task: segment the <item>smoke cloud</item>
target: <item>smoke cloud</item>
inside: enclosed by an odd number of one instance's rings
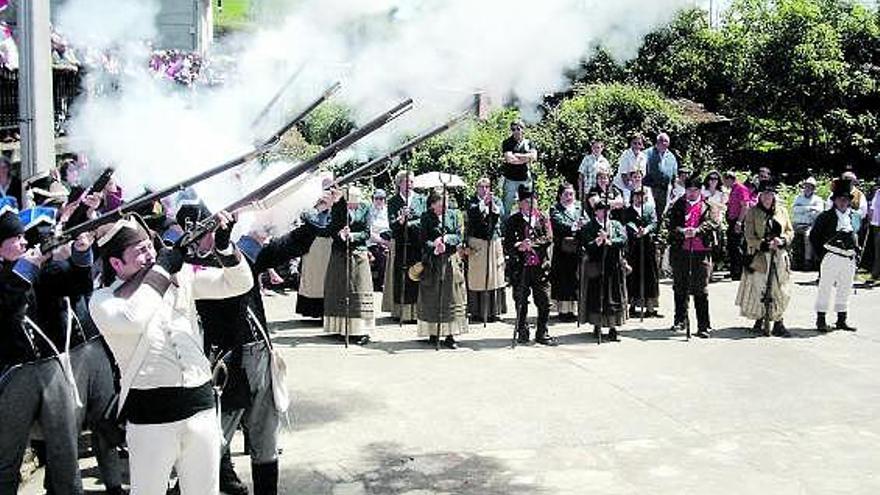
[[[633,56],[646,32],[671,19],[679,8],[694,5],[690,0],[671,0],[654,2],[582,0],[374,0],[306,0],[294,3],[281,14],[274,10],[259,31],[228,38],[210,48],[213,55],[230,56],[235,62],[224,86],[191,90],[147,73],[147,50],[130,48],[133,41],[155,36],[158,2],[147,0],[69,0],[58,18],[59,29],[77,45],[116,50],[122,58],[117,91],[98,97],[84,97],[78,104],[70,129],[71,138],[96,160],[116,164],[120,182],[134,194],[144,186],[164,186],[222,162],[243,151],[340,79],[344,90],[336,97],[354,110],[355,119],[362,123],[409,96],[416,101],[415,109],[353,151],[355,155],[396,143],[404,133],[415,133],[449,118],[472,102],[474,92],[486,92],[496,100],[515,100],[526,116],[535,116],[534,110],[544,94],[566,88],[563,73],[598,43],[623,60]],[[215,208],[242,193],[242,181],[225,178],[200,188]],[[260,129],[249,128],[254,117],[288,77],[301,67],[301,73]],[[310,205],[316,198],[306,198],[302,203]]]

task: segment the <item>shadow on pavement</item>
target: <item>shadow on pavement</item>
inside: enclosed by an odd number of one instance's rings
[[[321,319],[310,319],[296,319],[288,320],[270,321],[267,326],[269,331],[272,332],[284,330],[309,329],[322,328],[323,323]]]
[[[445,493],[465,495],[510,495],[543,493],[542,488],[529,484],[515,482],[514,474],[498,460],[488,457],[465,453],[437,453],[413,456],[403,452],[399,445],[392,443],[375,443],[367,446],[368,468],[360,472],[349,472],[341,478],[314,470],[295,469],[291,470],[282,469],[280,493],[332,494],[337,493],[396,494],[411,493]]]
[[[293,428],[296,431],[306,430],[344,419],[349,416],[385,407],[382,403],[378,402],[370,395],[354,390],[334,390],[333,395],[307,395],[300,393],[294,399],[292,418]]]

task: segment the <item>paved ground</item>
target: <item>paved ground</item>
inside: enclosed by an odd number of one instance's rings
[[[621,343],[599,345],[575,324],[556,324],[550,330],[562,340],[559,348],[510,347],[511,322],[472,327],[458,351],[438,351],[415,339],[412,325],[403,329],[383,318],[370,347],[347,349],[320,334],[320,326],[299,321],[293,313],[293,296],[266,297],[277,343],[288,359],[290,387],[296,396],[294,427],[283,438],[281,493],[312,494],[680,494],[685,493],[880,494],[880,333],[874,319],[880,291],[860,290],[854,301],[851,319],[860,332],[820,335],[810,330],[815,286],[796,285],[787,322],[795,338],[752,338],[732,305],[737,285],[719,282],[710,288],[714,333],[712,340],[685,339],[668,331],[669,319],[633,321],[623,329]],[[249,479],[248,458],[237,454],[235,461],[243,479]],[[662,308],[670,314],[671,292],[664,286]],[[36,479],[23,493],[35,493]],[[799,275],[795,279],[802,283],[814,277]]]

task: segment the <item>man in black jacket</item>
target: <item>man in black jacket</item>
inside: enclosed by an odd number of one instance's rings
[[[0,495],[15,494],[20,482],[20,466],[34,420],[39,423],[46,441],[48,487],[56,494],[81,494],[82,489],[77,460],[77,436],[75,387],[66,352],[66,336],[58,331],[57,322],[67,320],[67,305],[61,306],[61,301],[90,285],[91,239],[83,235],[74,243],[69,259],[46,264],[51,255],[43,255],[37,250],[27,250],[23,225],[14,211],[0,212],[0,339],[0,418],[4,419],[0,433]]]
[[[839,180],[834,183],[831,199],[834,207],[819,214],[809,235],[809,239],[814,251],[821,261],[819,286],[815,306],[817,314],[816,329],[824,333],[832,330],[827,324],[825,316],[830,308],[832,290],[836,288],[836,294],[834,308],[837,313],[837,320],[833,329],[856,331],[855,327],[850,326],[847,321],[849,295],[852,291],[852,282],[855,275],[858,256],[858,242],[857,237],[861,224],[861,217],[858,212],[850,208],[852,197],[852,182]]]
[[[549,335],[548,324],[550,305],[550,261],[548,255],[548,249],[552,242],[552,229],[549,218],[535,208],[536,200],[532,191],[523,186],[518,190],[519,211],[509,217],[504,227],[504,250],[514,267],[511,271],[511,284],[513,288],[517,315],[516,328],[518,343],[525,344],[529,342],[529,328],[527,322],[529,292],[533,294],[538,311],[536,336],[535,341],[540,344],[554,346],[558,344],[557,340]]]
[[[277,438],[282,416],[287,412],[287,404],[275,404],[270,368],[272,344],[268,336],[266,318],[258,281],[259,274],[307,253],[322,225],[314,225],[308,222],[271,241],[255,230],[241,237],[237,243],[251,270],[255,285],[246,294],[224,299],[195,301],[204,332],[206,353],[224,361],[229,372],[229,380],[221,398],[221,421],[226,442],[221,459],[220,476],[221,491],[231,495],[247,493],[247,489],[235,473],[229,453],[228,444],[241,421],[248,434],[254,491],[256,495],[277,494],[278,477]],[[211,215],[200,202],[182,205],[177,214],[177,222],[183,226],[192,225]],[[339,195],[337,191],[327,191],[319,204],[319,210],[326,210]],[[202,256],[191,263],[213,267],[217,262],[210,256]],[[210,254],[210,236],[203,247]]]
[[[708,296],[708,285],[710,270],[712,265],[711,254],[717,239],[718,224],[712,220],[711,208],[701,194],[702,181],[696,176],[690,176],[685,181],[685,195],[676,201],[669,210],[669,226],[670,263],[672,266],[675,313],[673,330],[682,331],[689,325],[688,312],[689,297],[693,296],[697,319],[697,337],[708,338],[711,327]]]

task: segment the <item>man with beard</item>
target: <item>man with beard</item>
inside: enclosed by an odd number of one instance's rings
[[[107,286],[95,292],[89,304],[92,318],[113,352],[121,371],[119,409],[126,422],[126,436],[129,452],[131,491],[132,495],[164,493],[172,468],[176,466],[182,494],[218,493],[221,437],[218,427],[218,414],[210,362],[205,358],[195,301],[205,299],[223,299],[247,293],[254,285],[249,265],[229,241],[231,215],[221,211],[217,216],[219,227],[213,240],[213,252],[222,268],[196,266],[184,262],[184,254],[180,248],[164,248],[157,253],[152,235],[137,217],[124,218],[109,226],[98,240],[103,262],[103,281]]]

